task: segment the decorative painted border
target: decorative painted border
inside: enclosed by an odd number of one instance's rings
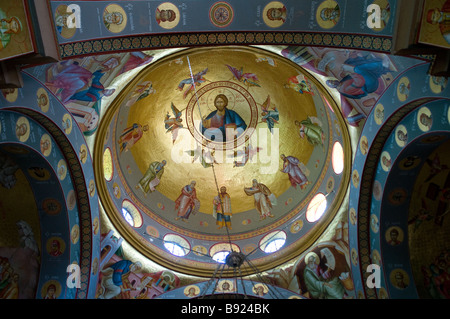
[[[87,55],[109,53],[122,51],[145,50],[167,48],[174,48],[186,46],[239,45],[286,45],[309,46],[322,46],[340,48],[358,49],[386,53],[390,53],[393,44],[392,37],[388,36],[369,35],[338,33],[296,32],[205,32],[201,33],[182,33],[147,35],[122,37],[99,39],[61,44],[59,46],[61,57],[65,59]]]

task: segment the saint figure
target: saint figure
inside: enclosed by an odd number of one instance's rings
[[[196,195],[196,191],[195,187],[196,183],[195,181],[191,181],[189,185],[184,186],[181,191],[181,193],[175,202],[175,208],[177,211],[177,215],[176,220],[183,220],[185,223],[192,213],[195,215],[198,210],[200,205],[200,201],[198,199]]]
[[[286,156],[282,153],[281,158],[283,161],[283,167],[281,171],[288,174],[291,184],[295,189],[299,184],[301,189],[304,189],[309,182],[303,170],[300,166],[304,166],[304,164],[299,161],[299,159],[293,156]]]
[[[325,137],[322,127],[320,125],[320,121],[316,118],[307,116],[309,117],[305,120],[299,121],[294,121],[295,125],[299,127],[299,134],[301,138],[306,138],[310,144],[315,145],[323,145]]]
[[[222,229],[225,225],[228,229],[231,229],[231,216],[232,218],[231,200],[229,195],[226,191],[226,187],[222,186],[220,189],[220,194],[215,197],[213,201],[213,217],[216,218],[216,225],[218,225],[218,229]]]
[[[271,212],[273,205],[276,205],[276,197],[265,184],[260,183],[255,179],[253,179],[252,187],[244,188],[245,193],[249,196],[253,195],[254,199],[255,209],[259,212],[260,216],[260,221],[268,217],[275,217]]]
[[[121,154],[124,151],[128,151],[131,147],[137,143],[143,135],[144,132],[148,131],[149,126],[147,125],[142,126],[142,125],[135,123],[132,126],[125,129],[120,136],[118,142]]]
[[[135,188],[139,188],[144,192],[145,196],[146,196],[149,191],[153,193],[156,189],[156,187],[160,182],[160,180],[164,171],[164,166],[166,165],[166,161],[164,160],[161,162],[155,161],[150,164],[146,172]]]

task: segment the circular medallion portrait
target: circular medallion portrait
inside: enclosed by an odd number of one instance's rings
[[[66,39],[70,39],[71,38],[75,35],[77,28],[69,28],[67,20],[71,18],[70,17],[72,13],[68,12],[68,8],[67,5],[60,5],[56,8],[54,16],[54,22],[57,33]]]
[[[173,4],[169,2],[166,2],[159,5],[156,10],[155,15],[156,22],[157,22],[159,26],[165,29],[172,29],[177,26],[180,20],[180,13],[178,7]]]
[[[115,33],[119,33],[124,30],[127,24],[127,16],[124,9],[120,5],[114,4],[110,4],[104,9],[103,16],[103,21],[104,25],[110,32]]]
[[[263,20],[267,26],[274,28],[280,27],[281,26],[285,23],[287,16],[287,10],[283,3],[282,3],[278,1],[272,1],[266,5],[263,11]]]
[[[417,123],[420,129],[424,132],[426,132],[430,130],[432,126],[433,122],[432,114],[429,108],[427,107],[421,107],[417,113]]]
[[[316,20],[320,27],[326,29],[330,29],[334,27],[339,22],[340,18],[340,8],[337,2],[333,0],[326,0],[321,3],[318,7],[316,11]]]
[[[409,97],[410,93],[411,86],[410,81],[407,77],[404,77],[400,79],[397,86],[397,96],[400,101],[403,102]]]

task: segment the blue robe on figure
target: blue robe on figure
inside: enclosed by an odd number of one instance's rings
[[[222,125],[218,127],[212,125],[210,128],[206,128],[200,123],[200,129],[203,135],[207,138],[213,141],[218,142],[225,142],[230,139],[232,139],[232,137],[227,138],[226,133],[226,127],[232,127],[237,130],[235,138],[242,134],[246,130],[247,126],[245,122],[238,113],[232,110],[226,109],[225,108],[225,112]],[[205,119],[208,120],[214,118],[217,112],[217,109],[208,115]]]
[[[115,285],[117,286],[121,286],[122,284],[122,276],[130,271],[130,267],[132,264],[132,262],[128,260],[121,260],[110,266],[114,270],[112,279]]]
[[[98,70],[93,73],[93,75],[92,82],[90,87],[88,89],[81,91],[77,92],[70,97],[69,100],[73,100],[90,102],[94,102],[99,100],[103,97],[103,93],[105,89],[103,85],[100,81],[104,74],[102,71]]]

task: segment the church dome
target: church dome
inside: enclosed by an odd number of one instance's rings
[[[300,66],[277,53],[254,47],[206,47],[183,50],[155,59],[130,80],[108,107],[99,126],[96,137],[94,155],[96,178],[101,202],[111,222],[128,243],[145,256],[165,267],[188,274],[211,275],[231,250],[241,253],[255,266],[242,267],[242,271],[248,274],[276,266],[304,252],[320,235],[333,218],[344,199],[349,183],[351,156],[349,133],[336,103],[321,82]]]

